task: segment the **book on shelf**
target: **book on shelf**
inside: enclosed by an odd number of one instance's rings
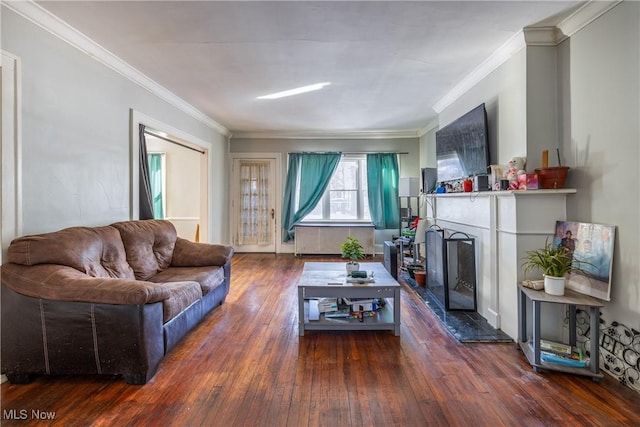
[[[318,298],[318,310],[320,313],[333,312],[338,310],[338,307],[337,298],[324,297],[322,298]]]
[[[589,358],[584,356],[582,349],[569,346],[569,345],[546,340],[540,340],[540,358],[542,362],[557,364],[574,367],[585,367],[589,366]],[[531,341],[529,344],[532,345]]]
[[[360,307],[362,307],[362,311],[375,311],[379,308],[376,302],[372,302],[366,303],[359,302],[351,305],[351,311],[354,312],[358,312],[360,311]]]
[[[378,302],[378,298],[364,298],[342,297],[342,300],[343,304],[347,305],[362,304]]]
[[[347,318],[351,317],[351,313],[347,310],[337,310],[339,311],[325,313],[324,316],[326,319],[335,318]]]
[[[540,339],[540,346],[541,350],[543,350],[561,354],[572,355],[572,346],[563,343],[555,342],[550,340]]]
[[[559,364],[561,365],[575,367],[587,367],[589,364],[589,358],[583,357],[582,351],[576,352],[578,354],[566,355],[562,355],[557,353],[542,351],[540,357],[543,362]]]

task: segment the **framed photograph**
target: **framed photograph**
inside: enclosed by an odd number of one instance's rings
[[[615,226],[599,224],[565,221],[557,221],[555,230],[554,245],[566,247],[573,255],[575,260],[584,261],[578,265],[589,274],[571,273],[568,277],[565,287],[599,299],[610,301],[611,279],[615,233]]]

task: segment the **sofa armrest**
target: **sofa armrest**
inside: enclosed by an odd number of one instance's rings
[[[171,263],[172,267],[188,267],[211,266],[223,266],[230,260],[234,252],[233,248],[230,246],[219,244],[196,243],[182,238],[177,238]]]
[[[12,263],[2,264],[2,283],[16,292],[27,296],[52,300],[112,304],[125,304],[140,305],[161,301],[169,298],[169,290],[161,284],[130,279],[92,277],[70,267],[51,264],[42,264],[31,266],[24,266]]]

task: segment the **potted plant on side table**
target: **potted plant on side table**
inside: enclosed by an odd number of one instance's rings
[[[581,266],[590,264],[575,258],[572,252],[566,248],[561,246],[555,247],[550,243],[546,243],[544,248],[528,251],[523,264],[525,275],[528,271],[537,269],[542,270],[544,277],[544,289],[546,293],[560,296],[564,295],[566,277],[567,273],[578,272],[586,275],[590,275]]]
[[[358,239],[352,236],[348,236],[346,241],[340,245],[342,252],[342,258],[346,258],[350,260],[346,265],[347,274],[351,275],[352,270],[353,271],[359,270],[359,263],[358,261],[365,258],[364,248],[360,243]]]

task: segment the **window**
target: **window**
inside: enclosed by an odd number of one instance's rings
[[[321,200],[313,211],[305,217],[303,221],[370,221],[370,216],[367,191],[367,177],[366,158],[362,155],[344,155],[331,179],[330,183]]]
[[[166,154],[161,152],[162,153],[148,153],[149,176],[150,180],[154,219],[164,219],[166,212]]]

